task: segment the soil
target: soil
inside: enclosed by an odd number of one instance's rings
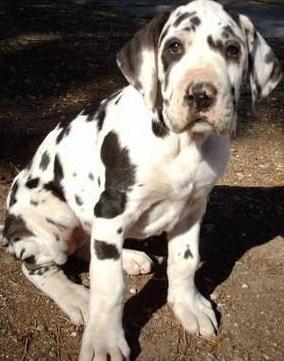
[[[147,251],[156,261],[154,272],[149,276],[127,277],[128,292],[125,310],[125,326],[127,338],[131,347],[133,360],[148,361],[284,361],[284,185],[283,82],[269,99],[258,107],[256,114],[252,114],[247,93],[241,103],[238,130],[233,143],[231,160],[227,173],[212,192],[202,229],[200,250],[202,261],[196,277],[196,283],[204,295],[211,298],[219,312],[220,330],[216,339],[206,339],[186,334],[174,317],[166,301],[167,282],[165,273],[166,243],[165,238],[155,238],[144,242],[126,241],[129,246]],[[115,66],[114,53],[140,25],[118,8],[92,4],[80,5],[80,0],[67,5],[64,1],[21,2],[11,1],[2,6],[0,13],[1,34],[0,123],[0,216],[4,219],[4,203],[10,183],[17,172],[28,160],[45,135],[60,120],[69,119],[90,102],[108,95],[125,83]],[[83,329],[73,325],[54,303],[31,285],[22,275],[20,263],[7,254],[5,249],[0,249],[0,361],[76,361]],[[279,40],[270,39],[282,64],[284,63],[284,44]],[[66,270],[87,277],[87,272],[71,260]]]

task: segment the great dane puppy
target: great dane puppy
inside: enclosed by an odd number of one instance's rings
[[[194,283],[194,277],[199,261],[199,231],[209,192],[225,170],[229,157],[230,137],[236,126],[236,113],[242,83],[250,82],[253,103],[269,95],[281,78],[279,63],[271,49],[246,15],[231,15],[220,4],[207,0],[198,0],[177,8],[171,12],[157,16],[131,39],[118,54],[117,61],[122,72],[130,84],[109,98],[84,110],[69,124],[61,123],[47,135],[31,162],[14,180],[7,202],[7,214],[2,241],[23,263],[23,272],[32,283],[55,301],[74,323],[86,323],[79,361],[105,361],[110,357],[112,361],[129,360],[130,353],[122,325],[123,304],[125,287],[123,269],[133,274],[150,272],[151,261],[145,253],[122,249],[125,237],[144,238],[166,231],[168,236],[168,300],[176,316],[188,332],[209,336],[214,335],[218,326],[211,303],[200,294]],[[91,254],[90,269],[90,297],[87,289],[68,280],[61,269],[69,255],[82,251],[87,244]]]

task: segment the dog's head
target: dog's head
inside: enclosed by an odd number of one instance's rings
[[[177,8],[172,12],[156,16],[153,20],[138,32],[119,52],[117,61],[122,72],[131,85],[141,92],[148,108],[161,110],[166,124],[173,132],[180,133],[188,130],[198,133],[213,131],[220,133],[230,132],[235,128],[236,120],[236,109],[240,94],[241,84],[249,78],[253,102],[269,95],[281,79],[281,72],[279,62],[271,49],[264,39],[256,30],[249,18],[243,15],[233,15],[227,12],[222,5],[210,0],[197,0]]]

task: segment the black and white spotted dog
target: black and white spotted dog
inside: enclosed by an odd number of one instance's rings
[[[32,283],[55,301],[74,323],[86,323],[79,361],[105,360],[109,357],[114,361],[129,360],[130,351],[124,335],[122,324],[124,289],[123,269],[130,274],[147,273],[151,268],[151,260],[145,253],[123,249],[124,238],[129,237],[141,239],[167,231],[168,237],[168,300],[176,316],[187,331],[207,336],[215,335],[217,322],[210,303],[196,289],[194,277],[199,261],[199,235],[200,225],[206,206],[208,194],[225,169],[229,158],[230,136],[236,125],[236,111],[242,83],[249,80],[254,102],[269,95],[281,78],[279,63],[268,45],[246,16],[229,14],[220,4],[209,0],[198,0],[179,7],[173,11],[156,17],[132,38],[118,54],[118,65],[130,84],[98,105],[83,111],[68,125],[59,124],[45,139],[37,151],[31,163],[14,180],[7,202],[7,213],[2,242],[8,245],[8,249],[23,261],[23,272]],[[91,253],[90,270],[90,291],[66,278],[60,266],[66,262],[68,256],[77,252],[83,256],[89,244]]]

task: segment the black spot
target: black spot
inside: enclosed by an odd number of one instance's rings
[[[95,180],[94,179],[94,177],[93,173],[89,173],[89,175],[88,176],[91,181]]]
[[[86,120],[88,121],[92,121],[93,120],[98,109],[100,105],[100,103],[101,102],[97,101],[93,103],[88,105],[83,111],[82,115],[83,115],[87,116]]]
[[[57,184],[52,181],[45,184],[44,184],[43,188],[48,191],[49,191],[57,198],[63,201],[66,201],[64,193],[61,187]]]
[[[58,183],[60,183],[64,176],[63,169],[61,162],[58,155],[55,156],[54,165],[54,177]]]
[[[38,188],[39,183],[39,179],[38,177],[36,178],[32,178],[27,180],[26,184],[25,184],[27,188],[32,189],[36,188],[37,186]]]
[[[74,176],[72,177],[76,177],[77,175],[78,174],[74,172],[72,175]]]
[[[130,160],[128,151],[126,147],[121,148],[118,137],[116,133],[112,131],[106,135],[101,148],[101,157],[105,167],[105,190],[102,194],[95,208],[95,215],[98,217],[112,218],[122,213],[125,209],[127,198],[127,193],[135,181],[135,167]]]
[[[11,189],[10,198],[9,207],[11,207],[17,202],[16,195],[19,185],[18,186],[18,181],[15,181]]]
[[[38,204],[38,202],[33,200],[30,200],[30,204],[34,206],[37,206]]]
[[[124,231],[123,230],[121,227],[117,229],[117,233],[120,234]]]
[[[184,258],[187,259],[190,257],[191,258],[193,258],[193,255],[190,249],[189,245],[187,245],[187,248],[184,254]]]
[[[100,187],[101,184],[100,177],[98,177],[98,186]]]
[[[66,126],[65,124],[62,129],[58,135],[56,139],[56,144],[59,144],[63,138],[64,137],[68,136],[69,132],[70,134],[71,126],[69,122]]]
[[[274,52],[270,49],[270,51],[266,54],[265,58],[265,62],[268,64],[269,64],[275,61],[275,56]]]
[[[127,196],[125,191],[121,191],[113,189],[107,189],[101,193],[100,198],[96,205],[95,204],[94,213],[96,217],[98,217],[109,218],[107,219],[113,218],[119,215],[124,211],[127,199]]]
[[[189,19],[193,16],[196,15],[196,11],[190,13],[186,12],[177,17],[174,23],[173,24],[174,27],[178,27],[181,23],[182,22],[187,19]]]
[[[34,236],[34,234],[27,228],[26,224],[23,219],[19,216],[15,216],[11,214],[9,214],[6,218],[4,227],[3,232],[3,236],[10,242],[17,242],[22,239],[26,237]]]
[[[63,189],[61,185],[61,181],[64,177],[63,168],[58,155],[56,155],[54,161],[54,180],[44,184],[43,188],[49,191],[56,197],[63,201],[66,201],[64,194]]]
[[[117,260],[121,257],[120,256],[119,252],[116,246],[112,244],[109,244],[103,241],[95,240],[94,245],[94,247],[96,255],[99,260],[108,260],[110,259]]]
[[[163,138],[169,135],[169,130],[165,123],[161,112],[159,112],[159,116],[158,119],[153,119],[152,122],[152,130],[154,134],[158,137]]]
[[[102,102],[104,103],[96,103],[92,105],[89,106],[84,110],[83,115],[87,115],[86,121],[92,121],[96,120],[97,122],[97,127],[99,131],[102,129],[104,121],[106,114],[106,109],[107,101]]]
[[[75,195],[75,202],[80,206],[84,205],[83,204],[83,202],[81,198],[77,195]]]
[[[194,16],[193,18],[192,16],[191,22],[193,25],[198,26],[201,24],[201,21],[199,17],[198,16]]]
[[[39,168],[43,170],[43,171],[46,170],[50,162],[50,157],[47,151],[45,151],[42,155],[41,160],[39,166]]]
[[[22,259],[22,258],[26,250],[24,249],[26,248],[23,248],[20,253],[19,259],[23,260]]]

